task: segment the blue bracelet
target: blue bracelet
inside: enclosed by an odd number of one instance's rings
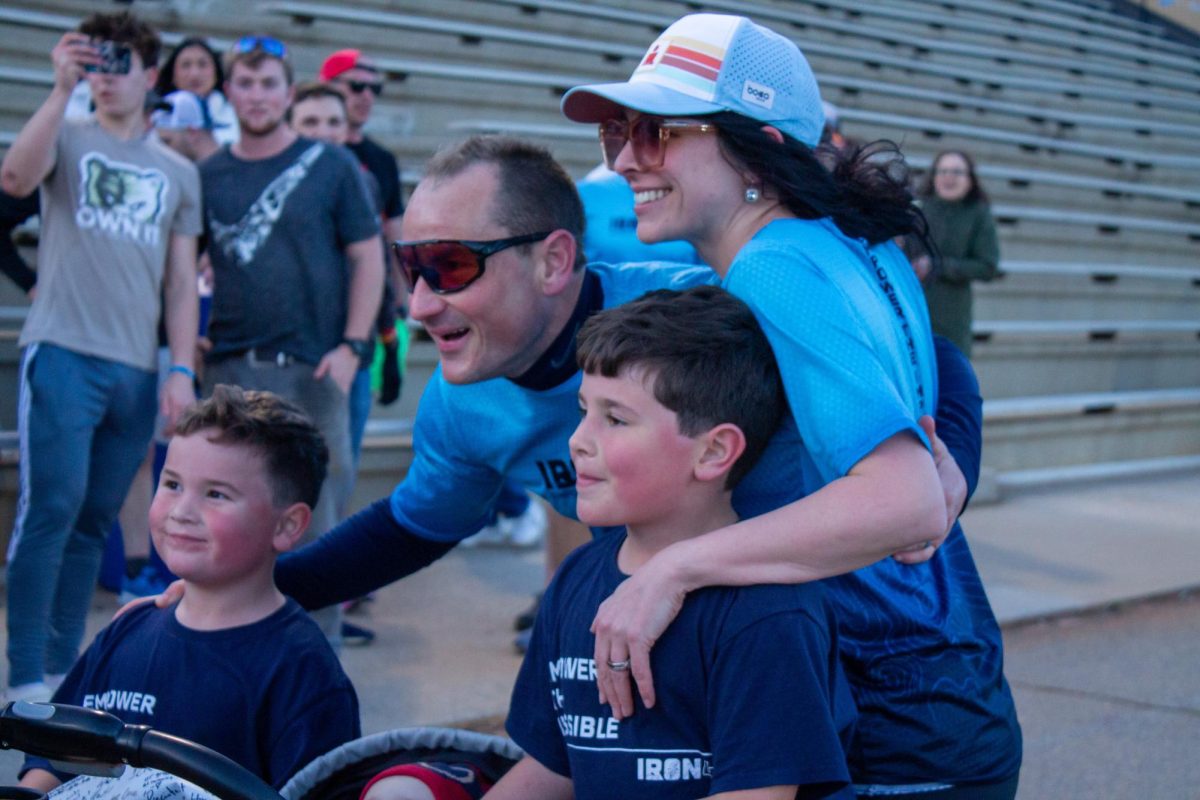
[[[183,374],[193,381],[196,381],[196,374],[191,368],[180,364],[175,364],[169,368],[168,373],[178,373]]]

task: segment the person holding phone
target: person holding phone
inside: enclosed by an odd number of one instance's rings
[[[155,418],[159,313],[164,316],[172,365],[157,404],[169,425],[193,400],[193,364],[197,328],[196,237],[201,229],[200,186],[196,168],[147,132],[144,100],[156,77],[160,43],[157,32],[129,13],[91,15],[73,32],[64,34],[51,52],[55,81],[49,95],[18,135],[4,158],[0,178],[4,191],[21,198],[41,188],[42,212],[37,292],[19,340],[23,350],[18,421],[22,467],[20,510],[14,526],[8,564],[8,699],[46,700],[77,657],[106,538],[150,441]],[[96,105],[94,120],[64,121],[70,93],[85,77]]]

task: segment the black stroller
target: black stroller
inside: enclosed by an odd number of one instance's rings
[[[14,702],[0,710],[0,748],[19,750],[49,759],[76,773],[106,777],[118,777],[126,766],[153,769],[189,781],[192,787],[157,784],[154,797],[214,797],[223,800],[280,800],[281,794],[235,762],[201,745],[139,725],[127,725],[114,716],[100,711],[50,703]],[[386,767],[418,761],[450,761],[470,764],[494,782],[521,757],[521,750],[505,738],[456,729],[424,727],[391,730],[352,741],[322,756],[297,773],[281,791],[288,800],[355,800],[370,777]],[[27,788],[0,788],[0,798],[38,799],[44,796]]]

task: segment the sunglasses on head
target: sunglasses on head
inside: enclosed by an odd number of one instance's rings
[[[287,56],[287,49],[283,42],[273,37],[250,35],[239,38],[234,46],[234,52],[241,54],[251,53],[256,50],[261,51],[272,57],[282,59]]]
[[[673,132],[691,131],[705,133],[716,132],[716,125],[689,119],[669,120],[654,116],[641,115],[632,120],[617,118],[601,122],[599,126],[599,138],[606,166],[615,170],[615,163],[627,142],[632,146],[632,154],[638,166],[643,169],[660,167],[664,163],[666,144]]]
[[[383,86],[382,82],[373,82],[354,80],[341,81],[353,94],[360,94],[369,89],[376,97],[380,96],[383,90]]]
[[[486,258],[505,249],[546,239],[554,231],[546,231],[487,241],[452,240],[396,241],[393,245],[410,291],[415,291],[417,279],[422,278],[431,290],[438,294],[451,294],[464,290],[483,275]]]

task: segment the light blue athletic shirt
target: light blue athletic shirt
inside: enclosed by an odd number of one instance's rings
[[[487,525],[491,509],[506,476],[545,498],[559,513],[575,519],[575,474],[570,462],[568,439],[579,423],[578,393],[581,373],[550,389],[535,392],[502,377],[465,386],[446,383],[438,366],[429,382],[419,404],[414,433],[414,462],[391,496],[391,507],[396,520],[414,534],[436,541],[458,541]],[[592,264],[587,268],[600,277],[604,309],[624,304],[653,289],[683,289],[699,284],[715,282],[716,276],[709,268],[662,263],[620,265]]]
[[[890,243],[867,250],[864,242],[849,239],[829,220],[778,220],[765,227],[737,254],[722,285],[752,308],[770,341],[780,367],[792,414],[816,474],[808,474],[801,494],[809,494],[842,475],[887,438],[906,429],[928,444],[916,421],[919,416],[933,413],[937,392],[934,350],[923,295],[913,271],[899,249]]]

